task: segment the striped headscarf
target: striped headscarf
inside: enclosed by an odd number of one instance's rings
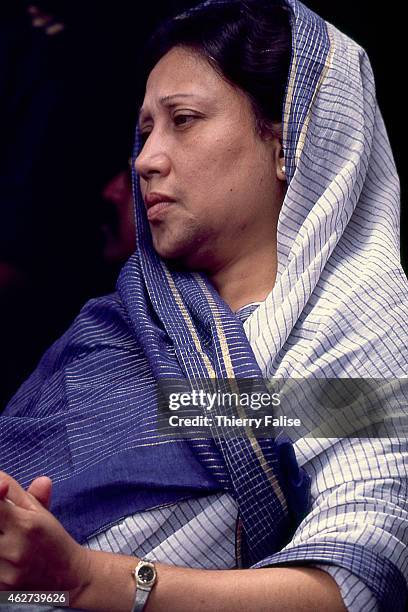
[[[407,335],[406,331],[408,286],[400,261],[399,247],[400,205],[398,176],[381,114],[376,99],[373,73],[365,51],[331,25],[324,22],[299,2],[288,0],[287,4],[292,10],[293,54],[284,113],[284,145],[289,187],[279,216],[278,233],[278,271],[275,286],[265,302],[246,323],[245,327],[258,363],[266,376],[367,377],[400,377],[408,374]]]

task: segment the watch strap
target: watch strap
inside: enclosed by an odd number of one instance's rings
[[[133,608],[132,607],[132,612],[142,612],[146,604],[149,595],[151,590],[151,588],[146,589],[142,587],[138,586],[137,586],[135,598]]]

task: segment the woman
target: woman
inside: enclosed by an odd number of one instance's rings
[[[403,442],[389,438],[299,438],[294,445],[300,472],[290,444],[273,439],[229,438],[223,429],[213,428],[214,441],[201,436],[183,441],[155,432],[155,382],[162,379],[319,378],[387,378],[407,375],[407,357],[403,326],[407,286],[397,255],[398,183],[386,133],[375,101],[371,69],[363,50],[296,1],[282,3],[207,3],[174,19],[154,41],[135,148],[134,192],[137,212],[138,250],[121,271],[117,294],[87,304],[69,331],[55,344],[10,404],[1,425],[3,482],[0,486],[0,588],[59,589],[71,592],[71,605],[82,609],[127,610],[160,610],[243,609],[350,610],[403,609],[407,595],[406,498]],[[156,561],[157,580],[148,592],[130,575],[137,561],[133,555]],[[50,481],[39,474],[50,476],[54,482],[52,514],[43,508],[49,504]],[[144,565],[145,577],[153,579],[152,569]],[[7,473],[29,489],[27,493]]]

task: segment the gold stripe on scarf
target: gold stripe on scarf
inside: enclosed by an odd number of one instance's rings
[[[216,375],[212,365],[206,353],[202,348],[200,341],[189,313],[185,307],[184,303],[172,277],[166,266],[162,264],[171,290],[174,298],[179,309],[187,325],[194,342],[196,348],[203,360],[208,373],[208,378],[216,378]]]
[[[321,72],[318,83],[313,94],[309,107],[307,115],[304,122],[298,142],[295,155],[295,159],[296,165],[298,165],[303,149],[306,140],[306,136],[309,125],[310,124],[312,107],[315,99],[323,81],[325,79],[332,62],[334,51],[334,41],[333,41],[329,30],[327,30],[328,35],[330,42],[329,54],[327,54],[325,64],[323,69]]]
[[[201,286],[210,306],[212,311],[217,333],[220,343],[223,358],[226,368],[227,377],[232,388],[232,392],[239,394],[239,389],[235,379],[235,374],[230,356],[227,342],[217,306],[212,295],[199,275],[195,275],[198,282]],[[287,504],[283,492],[275,475],[271,467],[266,460],[257,440],[252,431],[252,427],[246,426],[245,428],[247,436],[260,465],[273,489],[276,496],[279,500],[283,509],[287,511]],[[240,417],[245,418],[245,412],[239,404],[237,408]]]

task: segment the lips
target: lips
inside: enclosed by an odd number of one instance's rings
[[[174,198],[165,194],[154,192],[145,195],[145,202],[147,210],[147,216],[149,221],[153,220],[158,219],[162,216],[169,206],[175,202]]]
[[[174,198],[165,194],[154,192],[150,192],[152,193],[146,194],[145,201],[147,209],[151,208],[153,206],[159,203],[168,202],[175,202]]]

